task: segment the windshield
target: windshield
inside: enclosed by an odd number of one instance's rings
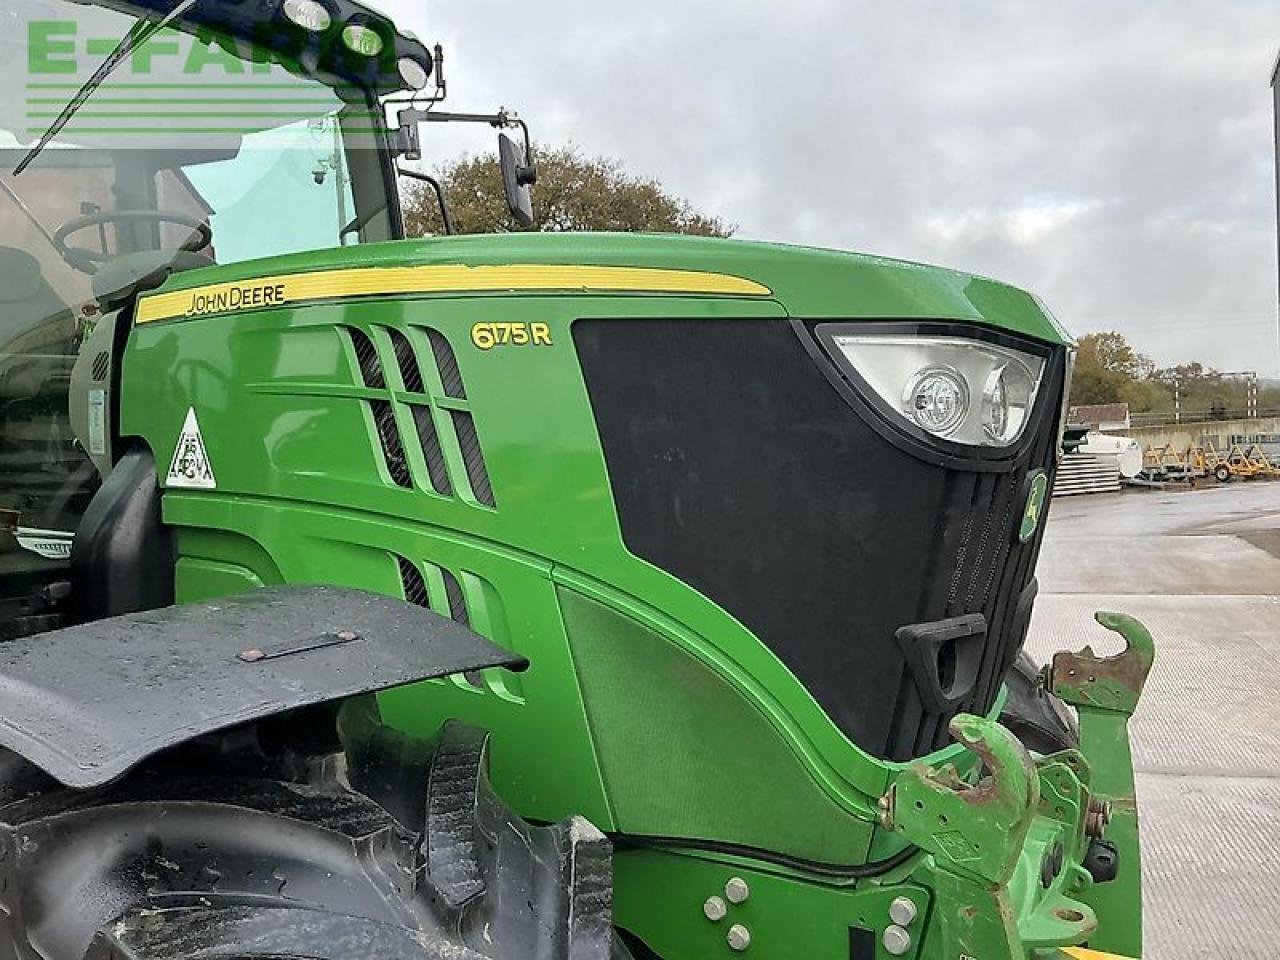
[[[84,444],[73,432],[68,407],[75,362],[98,318],[95,289],[117,266],[145,256],[182,270],[387,239],[395,229],[378,103],[358,88],[337,88],[283,67],[270,52],[207,31],[161,30],[126,57],[19,176],[14,170],[103,61],[138,22],[131,13],[59,0],[9,0],[0,12],[0,555],[6,551],[4,528],[72,531],[97,481]]]
[[[113,10],[45,0],[23,0],[0,15],[5,21],[0,38],[0,180],[9,190],[0,189],[0,246],[20,249],[37,260],[54,289],[69,303],[90,295],[89,273],[67,259],[50,240],[66,225],[89,216],[100,218],[65,240],[100,257],[192,244],[197,224],[207,224],[212,239],[199,250],[220,264],[388,238],[392,231],[379,149],[379,109],[362,97],[289,72],[262,52],[203,31],[193,34],[167,28],[143,44],[91,95],[63,130],[20,177],[11,172],[105,56],[136,22],[134,17]],[[111,219],[111,212],[154,213],[154,219]]]

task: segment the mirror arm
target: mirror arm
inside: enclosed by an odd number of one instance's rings
[[[399,167],[397,167],[397,173],[402,176],[428,184],[433,190],[436,196],[441,213],[445,234],[453,236],[456,232],[456,227],[441,184],[438,179],[429,175]]]

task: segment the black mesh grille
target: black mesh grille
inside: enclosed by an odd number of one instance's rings
[[[452,495],[453,490],[441,446],[439,437],[430,408],[423,405],[411,405],[410,409],[414,420],[417,434],[424,456],[432,489],[443,495]]]
[[[422,574],[416,565],[404,557],[397,557],[404,598],[410,603],[427,609],[430,605],[426,585]]]
[[[369,405],[372,412],[386,466],[394,482],[401,487],[408,488],[413,486],[391,404],[385,400],[370,400]]]
[[[762,320],[580,320],[573,329],[600,434],[625,543],[632,553],[674,574],[734,615],[783,661],[852,740],[877,756],[902,760],[945,744],[947,723],[958,709],[987,712],[1024,636],[1039,532],[1027,545],[1018,543],[1017,532],[1032,470],[1053,471],[1056,403],[1061,394],[1062,354],[1052,356],[1032,430],[1037,440],[1014,461],[989,472],[930,464],[883,436],[883,427],[834,388],[788,323]],[[980,614],[987,631],[965,645],[966,665],[977,665],[971,687],[956,688],[956,703],[943,710],[928,706],[899,635],[901,628]]]
[[[449,342],[439,331],[427,328],[427,333],[445,394],[449,397],[457,399],[466,399],[466,391],[454,352]]]
[[[405,389],[410,392],[425,393],[423,380],[412,345],[404,334],[394,329],[389,329],[388,332],[392,342],[398,366]]]
[[[449,412],[452,419],[474,497],[479,503],[492,507],[496,506],[493,492],[472,416],[469,412],[452,410]]]
[[[367,334],[357,328],[347,328],[358,363],[364,385],[372,389],[385,389],[386,383],[381,364],[378,358],[376,349],[372,341]]]
[[[94,381],[101,381],[105,380],[109,371],[110,358],[107,352],[103,351],[97,354],[93,362],[91,370],[91,376]]]

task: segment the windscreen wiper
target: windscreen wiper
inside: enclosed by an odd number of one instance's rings
[[[158,32],[166,27],[194,5],[197,0],[181,0],[173,10],[159,21],[152,21],[145,18],[139,18],[117,46],[67,104],[38,142],[14,169],[13,176],[18,176],[30,165],[67,124],[97,89],[133,51],[140,47]]]
[[[56,250],[57,246],[52,235],[31,209],[22,199],[4,180],[0,178],[0,188],[16,205],[38,231]]]

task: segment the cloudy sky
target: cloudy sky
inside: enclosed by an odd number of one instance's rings
[[[1004,279],[1039,292],[1073,333],[1117,328],[1162,365],[1195,359],[1225,369],[1278,375],[1275,214],[1269,74],[1280,43],[1280,13],[1274,0],[1019,0],[786,0],[560,0],[384,0],[379,4],[425,40],[446,44],[452,108],[517,107],[533,125],[536,138],[618,158],[633,172],[655,176],[701,209],[739,225],[739,236],[838,247],[942,263]],[[431,129],[438,158],[489,147],[491,136],[438,126]]]

